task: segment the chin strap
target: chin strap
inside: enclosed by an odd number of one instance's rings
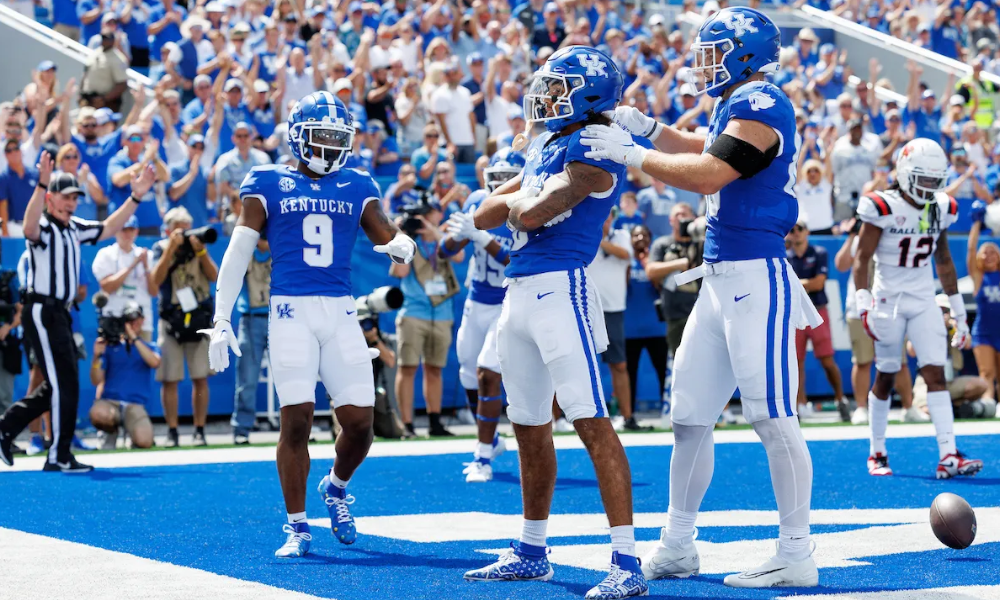
[[[236,226],[223,258],[218,274],[216,288],[216,306],[214,320],[216,322],[221,320],[230,321],[233,309],[236,301],[242,288],[244,279],[258,241],[260,237],[260,233],[246,226]]]

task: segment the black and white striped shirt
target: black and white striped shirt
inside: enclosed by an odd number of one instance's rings
[[[26,286],[28,293],[53,298],[68,305],[75,299],[80,280],[80,243],[96,244],[102,234],[104,226],[102,222],[86,220],[73,216],[66,225],[44,212],[40,220],[40,232],[38,241],[26,240],[29,256]]]

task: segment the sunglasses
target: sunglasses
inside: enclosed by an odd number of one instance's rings
[[[234,134],[234,137],[237,139],[246,139],[250,137],[249,134],[248,134],[242,133],[244,134]]]
[[[130,136],[127,140],[127,141],[132,142],[143,142],[144,140],[143,136]]]
[[[81,157],[77,154],[68,154],[64,156],[64,160],[77,160]]]
[[[204,151],[205,147],[204,144],[196,144],[190,148],[200,151]]]
[[[97,127],[97,123],[95,122],[90,122],[86,123],[81,123],[78,127],[85,129],[93,128]]]
[[[438,138],[439,136],[439,134],[425,134],[424,138]]]
[[[6,147],[4,151],[6,155],[7,154],[11,154],[20,150],[21,149],[17,146],[9,146],[11,147]]]
[[[804,231],[805,229],[804,227],[797,225],[792,228],[792,232],[797,233]]]
[[[807,169],[807,174],[820,174],[821,172],[820,170],[816,169],[809,169],[808,171]]]

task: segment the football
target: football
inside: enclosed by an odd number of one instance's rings
[[[937,539],[947,546],[954,549],[963,549],[969,547],[975,539],[977,525],[974,511],[967,501],[957,495],[950,493],[942,493],[935,498],[930,509],[930,525]]]

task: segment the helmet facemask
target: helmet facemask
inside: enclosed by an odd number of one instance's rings
[[[901,191],[905,193],[916,203],[922,206],[933,200],[936,193],[941,192],[946,186],[947,173],[943,171],[934,171],[923,168],[907,167],[909,168],[897,169],[897,174]]]
[[[721,95],[723,90],[732,79],[732,75],[726,67],[725,62],[728,56],[735,48],[733,41],[728,39],[704,42],[699,37],[692,46],[694,54],[694,62],[693,71],[701,77],[703,87],[698,93],[707,93],[714,98]]]
[[[310,170],[321,175],[326,175],[343,167],[352,151],[355,132],[354,127],[342,122],[335,122],[325,119],[321,121],[308,121],[292,125],[298,130],[292,135],[298,140],[300,155]]]
[[[545,71],[538,71],[535,76],[523,100],[524,112],[528,121],[533,122],[541,122],[568,118],[574,115],[574,109],[571,98],[574,93],[586,85],[582,75],[566,75]]]
[[[495,166],[484,168],[484,179],[487,189],[492,193],[503,184],[517,176],[521,172],[521,168],[512,165],[503,164]]]

